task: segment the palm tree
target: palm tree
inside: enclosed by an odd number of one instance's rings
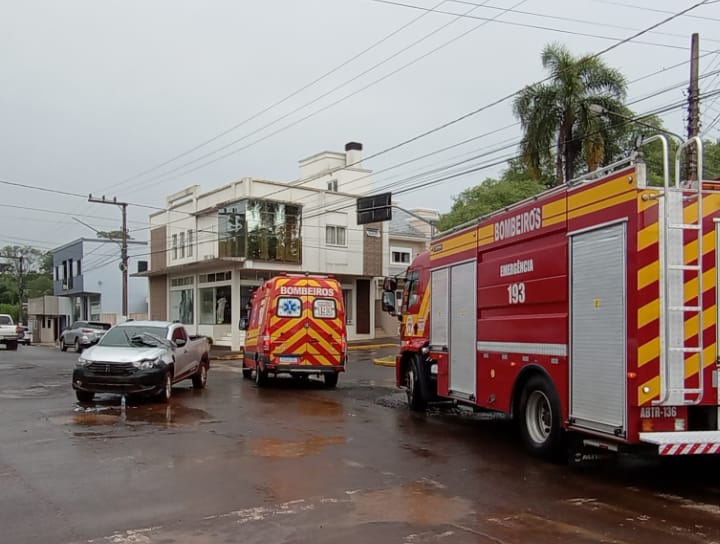
[[[578,164],[578,160],[582,155],[589,170],[595,169],[606,160],[606,149],[617,134],[618,124],[622,124],[616,116],[600,117],[589,109],[590,104],[598,104],[610,111],[624,113],[628,111],[623,104],[626,93],[626,80],[620,72],[605,65],[603,61],[593,56],[574,57],[563,45],[551,44],[545,47],[541,56],[543,67],[550,72],[550,77],[545,81],[528,86],[518,95],[513,104],[514,113],[520,120],[524,133],[521,143],[521,155],[533,179],[540,179],[543,164],[549,164],[554,158],[557,184],[574,177]]]

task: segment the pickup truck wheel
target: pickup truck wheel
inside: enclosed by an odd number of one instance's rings
[[[168,403],[170,401],[172,394],[172,386],[173,382],[172,373],[169,371],[165,373],[164,379],[163,386],[159,394],[159,398],[160,402],[164,403]]]
[[[206,387],[207,383],[207,374],[208,370],[207,363],[203,361],[200,366],[196,374],[192,378],[192,384],[195,389],[202,389]]]
[[[326,388],[335,388],[337,385],[339,374],[337,371],[332,373],[328,373],[324,374],[323,379],[324,377],[324,383]]]
[[[74,342],[74,349],[76,353],[81,353],[82,351],[82,347],[79,341],[80,340],[76,338]]]
[[[65,344],[64,337],[61,337],[60,340],[60,348],[63,352],[67,351],[67,345]]]
[[[14,351],[16,351],[18,347],[18,342],[16,341],[8,341],[6,345],[7,350]]]
[[[94,392],[78,390],[76,390],[76,397],[79,402],[88,403],[86,402],[91,402],[94,398]]]

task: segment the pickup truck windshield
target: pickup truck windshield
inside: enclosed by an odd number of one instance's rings
[[[144,333],[153,335],[162,338],[167,338],[168,330],[166,327],[120,326],[109,330],[100,341],[98,345],[109,347],[129,347],[143,345],[132,341],[132,337],[143,335]]]

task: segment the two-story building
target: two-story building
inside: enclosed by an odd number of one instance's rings
[[[333,275],[341,282],[346,309],[349,340],[375,338],[376,320],[376,279],[384,275],[383,256],[388,250],[387,228],[381,223],[359,226],[356,221],[356,198],[371,193],[371,172],[361,165],[362,144],[352,142],[346,145],[345,152],[322,152],[300,161],[299,180],[287,183],[247,177],[202,194],[196,185],[167,197],[166,210],[150,215],[150,265],[147,272],[138,275],[149,277],[150,319],[179,320],[195,333],[211,337],[216,344],[238,349],[242,344],[242,334],[238,327],[239,320],[245,316],[252,291],[265,280],[280,273],[308,273]]]
[[[81,238],[51,250],[54,268],[53,277],[53,295],[67,298],[70,302],[70,315],[66,316],[60,324],[60,331],[72,321],[83,320],[102,320],[114,323],[122,321],[126,318],[142,318],[147,316],[148,305],[147,296],[147,281],[141,278],[128,277],[128,316],[122,316],[122,272],[120,268],[120,241],[100,238]],[[144,269],[148,259],[147,243],[142,241],[128,240],[128,265],[130,272]]]

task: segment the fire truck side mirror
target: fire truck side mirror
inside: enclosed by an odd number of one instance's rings
[[[245,318],[241,318],[239,321],[238,328],[240,330],[247,330],[248,322],[249,321]]]
[[[394,291],[384,291],[382,295],[382,310],[388,313],[393,316],[398,315],[396,309],[396,299]]]
[[[397,280],[394,278],[390,277],[386,277],[384,280],[383,285],[383,291],[387,292],[392,291],[392,292],[396,291],[397,287]]]

